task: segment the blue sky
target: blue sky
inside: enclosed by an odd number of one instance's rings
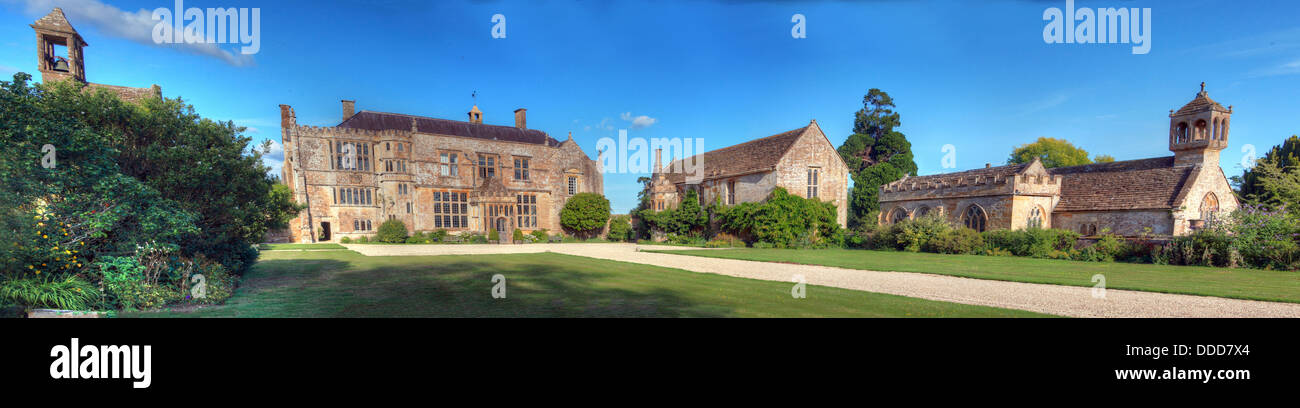
[[[814,117],[837,146],[849,135],[853,116],[868,88],[881,88],[894,97],[922,175],[1004,163],[1013,147],[1041,136],[1065,138],[1094,154],[1109,154],[1121,160],[1167,155],[1167,112],[1190,101],[1204,80],[1213,99],[1236,108],[1222,165],[1229,175],[1239,174],[1243,146],[1252,145],[1260,153],[1300,130],[1300,10],[1298,2],[1146,1],[1079,1],[1076,7],[1151,7],[1151,52],[1134,56],[1128,44],[1045,44],[1043,9],[1066,6],[1065,1],[894,1],[860,2],[727,1],[637,2],[502,1],[498,2],[189,0],[184,7],[256,7],[261,9],[261,50],[250,57],[232,57],[233,44],[221,51],[149,42],[149,10],[174,7],[173,1],[0,0],[0,75],[36,71],[35,44],[29,23],[59,5],[87,41],[86,64],[89,81],[130,86],[160,85],[166,97],[182,96],[206,117],[237,121],[256,139],[279,140],[278,104],[293,105],[301,123],[328,126],[340,121],[339,99],[356,99],[358,108],[463,120],[475,90],[487,123],[513,125],[513,109],[528,107],[529,126],[563,140],[569,131],[593,159],[597,140],[627,128],[631,137],[702,138],[708,150],[804,126]],[[617,213],[634,207],[638,174],[606,174],[605,191]],[[793,14],[806,15],[806,39],[791,38]],[[492,14],[506,16],[506,39],[492,39]],[[957,169],[941,168],[945,144],[956,146]],[[641,116],[652,125],[633,128],[631,119]]]

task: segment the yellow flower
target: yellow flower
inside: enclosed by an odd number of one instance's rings
[[[35,274],[39,275],[41,272],[42,271],[39,270],[35,271]]]

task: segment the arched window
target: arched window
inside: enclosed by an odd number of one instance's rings
[[[1194,140],[1202,140],[1206,138],[1207,134],[1207,125],[1206,121],[1202,119],[1203,120],[1199,120],[1195,123],[1195,127]]]
[[[931,208],[927,206],[923,206],[913,211],[913,218],[919,218],[929,214]]]
[[[1185,143],[1189,141],[1189,128],[1187,122],[1180,122],[1175,129],[1175,143]]]
[[[1221,128],[1221,119],[1214,119],[1212,123],[1211,132],[1211,140],[1218,140],[1220,134]]]
[[[889,221],[892,225],[893,224],[906,220],[908,217],[907,211],[900,207],[897,207],[890,212]]]
[[[980,232],[984,231],[987,225],[987,216],[984,210],[977,205],[971,204],[962,215],[962,222],[966,227]]]
[[[1044,212],[1041,206],[1036,206],[1031,209],[1028,219],[1028,228],[1042,228],[1044,225]]]
[[[1215,220],[1216,215],[1219,210],[1219,202],[1216,195],[1211,192],[1205,195],[1200,206],[1201,219],[1208,228]]]
[[[1092,236],[1098,235],[1097,234],[1097,228],[1096,224],[1090,224],[1088,227],[1088,231],[1087,235]]]

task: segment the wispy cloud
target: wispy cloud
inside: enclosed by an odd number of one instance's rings
[[[1069,97],[1061,92],[1042,99],[1030,102],[1019,106],[1016,115],[1019,116],[1024,116],[1040,112],[1060,105],[1068,101]]]
[[[0,80],[8,80],[10,76],[20,71],[18,68],[6,65],[0,65]]]
[[[630,111],[620,114],[620,119],[631,123],[630,128],[633,129],[640,129],[648,127],[656,123],[657,119],[645,115],[633,116]]]
[[[263,163],[271,169],[267,173],[274,175],[279,175],[284,161],[284,152],[282,144],[273,139],[268,139],[271,143],[270,150],[264,153],[262,157]],[[261,144],[253,147],[260,150],[262,148]]]
[[[1250,76],[1255,77],[1272,76],[1285,75],[1300,74],[1300,60],[1295,60],[1258,69],[1251,72]]]
[[[54,7],[61,7],[74,27],[93,27],[107,35],[125,39],[141,44],[166,48],[193,54],[213,57],[234,66],[251,66],[255,62],[252,55],[233,53],[219,47],[214,43],[190,43],[158,44],[153,41],[152,31],[157,22],[152,19],[152,10],[141,9],[134,12],[129,12],[96,0],[0,0],[0,2],[23,5],[25,13],[34,19],[47,15]]]

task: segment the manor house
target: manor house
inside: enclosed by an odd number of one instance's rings
[[[475,104],[464,121],[364,110],[355,112],[355,101],[343,99],[341,122],[336,126],[320,127],[298,125],[293,108],[280,104],[282,141],[285,158],[281,177],[292,190],[296,202],[309,206],[289,223],[291,242],[319,242],[373,235],[384,220],[402,220],[409,232],[445,230],[453,234],[498,230],[504,243],[516,228],[528,232],[538,229],[561,231],[559,214],[567,199],[581,192],[603,194],[602,176],[595,160],[590,159],[571,137],[561,142],[544,132],[526,127],[526,109],[514,110],[515,126],[484,124],[484,114]]]
[[[1185,234],[1212,223],[1217,215],[1237,209],[1238,203],[1219,163],[1220,151],[1227,147],[1232,109],[1211,100],[1203,85],[1190,103],[1169,114],[1168,146],[1173,156],[1046,169],[1037,158],[1031,163],[984,168],[952,173],[905,178],[880,187],[881,223],[894,223],[938,211],[951,221],[977,230],[1037,227],[1069,229],[1090,237],[1107,230],[1123,236],[1157,235],[1164,236]]]

